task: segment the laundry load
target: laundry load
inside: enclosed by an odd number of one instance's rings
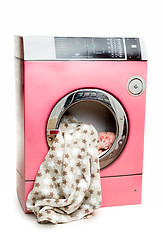
[[[55,224],[60,223],[64,223],[90,217],[95,209],[99,208],[101,204],[101,196],[100,173],[98,150],[97,145],[98,134],[93,125],[81,123],[71,115],[69,116],[64,116],[60,124],[59,131],[55,139],[38,171],[32,191],[28,195],[26,204],[28,212],[33,212],[36,216],[39,223],[43,223],[50,222]]]

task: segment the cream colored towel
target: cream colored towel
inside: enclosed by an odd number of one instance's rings
[[[33,189],[29,194],[26,202],[27,210],[34,213],[37,216],[38,222],[43,223],[50,222],[55,224],[60,223],[64,223],[89,217],[95,209],[99,208],[101,204],[101,196],[100,173],[97,143],[97,139],[98,135],[95,129],[92,125],[85,124],[78,122],[73,116],[68,116],[63,118],[60,124],[59,132],[57,135],[53,144],[41,165],[36,177]]]

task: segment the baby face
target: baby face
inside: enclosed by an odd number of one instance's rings
[[[111,132],[100,132],[98,135],[98,149],[109,149],[113,143],[115,139],[115,133]]]

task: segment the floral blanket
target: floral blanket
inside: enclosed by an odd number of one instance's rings
[[[50,149],[40,167],[36,177],[34,186],[27,199],[26,205],[29,212],[33,212],[36,216],[39,223],[44,223],[50,222],[55,224],[60,223],[64,223],[89,217],[95,209],[99,208],[101,204],[101,196],[100,173],[98,152],[97,145],[97,139],[98,135],[95,129],[92,125],[79,122],[72,116],[64,116],[60,124],[59,132],[56,137],[51,148]]]

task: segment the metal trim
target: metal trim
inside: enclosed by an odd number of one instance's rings
[[[141,60],[143,61],[147,61],[148,59],[147,51],[145,42],[143,38],[139,38],[141,53]]]
[[[130,77],[127,82],[127,89],[130,95],[135,96],[133,97],[137,97],[141,95],[141,93],[142,95],[145,90],[146,86],[146,84],[144,78],[140,77],[142,76],[136,75],[131,77]],[[136,79],[140,80],[142,84],[142,91],[141,89],[140,93],[136,94],[132,93],[129,88],[130,83],[134,80],[136,80]]]

